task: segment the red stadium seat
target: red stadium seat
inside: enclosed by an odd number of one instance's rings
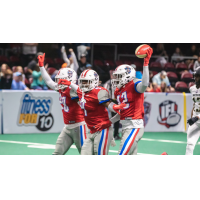
[[[118,66],[124,64],[121,60],[117,60],[119,61],[115,61],[116,66]]]
[[[191,63],[188,65],[188,69],[192,71],[193,71],[193,66],[195,65]]]
[[[193,82],[193,75],[191,73],[187,72],[183,72],[181,76],[181,81],[183,81],[187,83],[191,82],[192,80]]]
[[[173,63],[169,63],[169,62],[164,65],[164,70],[167,71],[175,71],[175,68]]]
[[[152,71],[154,77],[157,73],[158,75],[158,72],[156,71]]]
[[[94,65],[97,66],[102,67],[106,65],[100,60],[94,60]]]
[[[161,64],[158,62],[152,62],[150,65],[150,70],[157,71],[161,71],[162,69]]]
[[[54,60],[56,64],[62,65],[64,63],[63,59],[59,58],[55,58]]]
[[[176,73],[172,72],[167,72],[167,76],[172,86],[173,88],[178,80],[178,77]]]
[[[10,56],[10,62],[14,64],[19,64],[20,63],[20,59],[16,56]]]
[[[51,75],[56,71],[56,69],[52,67],[48,67],[50,68],[47,68],[47,70],[50,76]]]
[[[48,63],[50,65],[54,65],[54,61],[50,58],[45,58],[45,63]]]
[[[135,61],[134,60],[134,64],[136,65],[136,71],[143,71],[143,64],[141,62]]]
[[[25,79],[25,85],[30,85],[30,83],[28,79],[26,77]]]
[[[181,92],[188,92],[189,91],[188,88],[187,84],[184,82],[180,81],[176,83],[175,86],[175,90]]]
[[[177,63],[176,66],[176,70],[180,71],[187,70],[188,70],[188,68],[186,64],[182,63]]]
[[[129,65],[133,64],[133,62],[129,60],[125,60],[124,63],[125,64]]]
[[[188,87],[190,88],[191,87],[196,84],[194,83],[196,82],[190,82]]]
[[[9,63],[9,61],[7,57],[5,56],[0,56],[0,63]]]
[[[115,61],[109,60],[105,60],[104,63],[105,61],[105,65],[110,66],[110,67],[115,68],[116,66],[114,62]]]

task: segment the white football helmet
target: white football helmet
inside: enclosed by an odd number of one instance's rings
[[[126,84],[135,78],[136,73],[135,69],[132,66],[125,64],[118,66],[113,73],[114,80],[113,78],[111,81],[111,83],[113,87],[117,87],[119,89],[124,85]]]
[[[90,91],[96,87],[98,86],[99,82],[99,76],[96,71],[90,69],[88,70],[84,70],[81,74],[78,80],[78,82],[80,89],[84,92]],[[82,82],[85,81],[89,81],[86,84]]]
[[[55,82],[58,83],[59,81],[59,79],[65,79],[75,84],[76,84],[77,76],[77,74],[73,69],[69,68],[61,68],[58,72],[56,76],[55,77]],[[69,86],[60,84],[59,86],[58,84],[58,89],[63,89]]]

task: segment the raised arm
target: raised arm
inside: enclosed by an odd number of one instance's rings
[[[69,50],[71,53],[71,54],[73,61],[74,65],[74,69],[77,73],[77,71],[79,67],[76,57],[75,52],[74,54],[73,49],[69,49]]]
[[[62,46],[61,51],[64,62],[67,63],[68,68],[70,66],[70,62],[68,58],[67,57],[66,51],[65,50],[65,46]]]
[[[149,71],[148,67],[149,61],[153,52],[153,49],[151,48],[150,47],[147,51],[147,57],[145,58],[144,59],[143,71],[142,82],[138,83],[136,87],[137,91],[140,93],[144,93],[149,84]]]
[[[45,67],[44,69],[44,64],[45,52],[43,55],[39,55],[38,58],[40,70],[42,77],[47,85],[52,89],[55,90],[57,90],[57,83],[54,82],[50,77],[48,73],[47,74]]]

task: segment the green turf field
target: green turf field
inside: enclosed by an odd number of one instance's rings
[[[55,145],[57,138],[59,134],[55,133],[56,134],[6,134],[0,135],[0,155],[51,155],[55,149]],[[146,154],[153,155],[159,155],[165,151],[170,155],[184,155],[185,153],[187,137],[186,133],[177,132],[173,132],[169,133],[165,132],[159,133],[145,132],[142,139],[139,143],[138,148],[138,155],[142,155]],[[117,155],[118,150],[120,141],[116,141],[116,147],[110,147],[109,155]],[[73,144],[70,150],[65,155],[79,155],[77,150]],[[194,152],[195,155],[200,155],[200,143],[197,143]]]

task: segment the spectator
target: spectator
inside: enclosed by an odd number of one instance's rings
[[[193,71],[197,71],[196,70],[200,65],[200,56],[198,56],[198,60],[197,60],[194,62]]]
[[[131,66],[135,69],[136,73],[136,78],[138,79],[142,79],[142,73],[140,71],[136,71],[136,67],[137,68],[135,64],[131,64]]]
[[[20,72],[22,75],[21,79],[22,78],[20,81],[22,81],[25,85],[25,77],[24,72],[22,66],[17,66],[16,71],[16,72]]]
[[[86,55],[84,54],[82,54],[80,58],[79,65],[79,67],[77,71],[78,77],[79,77],[82,72],[87,69],[92,69],[92,68],[91,64],[87,63],[86,59]]]
[[[161,81],[160,92],[166,92],[164,93],[169,92],[169,89],[167,87],[166,83],[163,81],[162,83]]]
[[[37,52],[37,49],[38,43],[23,43],[22,48],[22,52],[23,66],[27,66],[28,63],[33,59],[34,59],[35,56]]]
[[[15,72],[13,77],[14,79],[12,81],[11,89],[16,90],[29,90],[29,88],[21,81],[20,81],[22,77],[22,74],[19,72]]]
[[[4,76],[7,69],[9,68],[7,64],[2,64],[1,67],[1,72],[0,77]]]
[[[198,57],[199,53],[198,52],[195,44],[191,45],[191,48],[188,50],[187,55],[188,56],[194,57]]]
[[[79,67],[76,57],[75,52],[74,54],[73,49],[69,49],[70,55],[68,60],[67,56],[66,51],[64,46],[62,46],[61,50],[64,62],[67,63],[67,67],[69,67],[73,69],[73,70],[77,72],[77,71]]]
[[[164,81],[166,84],[170,92],[171,91],[175,91],[173,87],[171,87],[171,85],[167,76],[167,73],[165,71],[161,71],[161,72],[157,74],[152,78],[153,82],[154,83],[155,83],[159,86],[162,84],[160,83]]]
[[[165,50],[164,45],[165,44],[159,43],[158,42],[156,49],[154,51],[154,55],[159,56],[156,60],[155,62],[159,62],[160,63],[163,68],[166,62],[167,64],[167,61],[164,56],[168,56]]]
[[[78,43],[77,50],[78,60],[82,59],[81,58],[81,55],[84,54],[85,54],[87,59],[88,54],[89,49],[90,51],[90,43],[80,43],[79,45]]]
[[[11,86],[13,78],[12,77],[13,73],[10,69],[6,69],[5,73],[4,71],[4,76],[1,77],[0,84],[0,89],[11,89]]]
[[[183,55],[179,47],[176,47],[175,51],[172,56],[176,56],[176,58],[173,58],[173,61],[177,62],[176,63],[184,61],[183,60]]]
[[[153,76],[153,72],[151,71],[149,71],[149,82],[151,85],[153,81],[152,80]]]
[[[29,77],[28,77],[29,79],[33,71],[36,67],[36,66],[40,66],[38,64],[38,60],[37,59],[38,55],[43,55],[42,51],[41,53],[40,51],[38,54],[37,52],[37,56],[36,54],[33,59],[28,63],[28,69]]]
[[[48,88],[44,80],[42,79],[41,72],[38,65],[36,65],[34,71],[32,72],[33,82],[31,84],[31,89],[46,90],[48,90]],[[47,63],[45,66],[45,69],[47,69],[48,65]]]
[[[147,89],[147,92],[157,92],[155,93],[161,92],[160,88],[156,83],[152,83],[152,88]]]

